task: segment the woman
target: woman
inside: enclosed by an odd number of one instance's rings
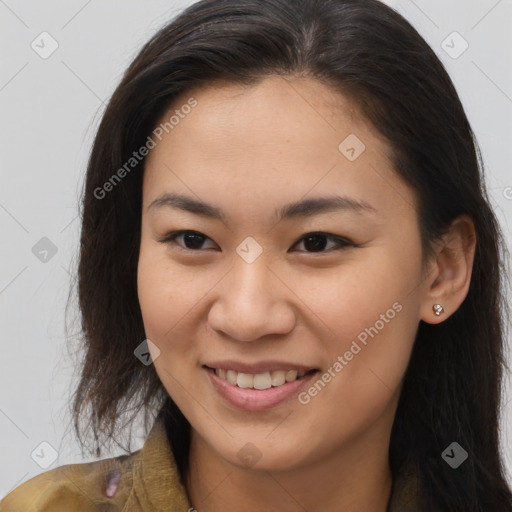
[[[395,11],[375,0],[204,0],[193,5],[151,39],[129,67],[109,103],[94,142],[85,182],[78,282],[86,355],[74,403],[75,428],[81,440],[92,433],[98,457],[103,440],[121,440],[120,425],[132,424],[138,411],[157,416],[143,449],[124,456],[54,469],[25,482],[4,499],[0,510],[251,511],[512,511],[512,494],[507,485],[499,449],[498,412],[504,360],[503,241],[485,192],[477,143],[453,85],[439,60],[414,28]]]

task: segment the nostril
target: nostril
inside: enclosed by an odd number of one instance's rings
[[[107,479],[107,483],[105,491],[106,496],[110,498],[114,497],[114,496],[117,491],[118,487],[121,477],[121,473],[117,470],[112,470],[108,475]]]

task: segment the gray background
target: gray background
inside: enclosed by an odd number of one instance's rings
[[[77,379],[73,344],[65,342],[64,312],[79,241],[78,199],[91,142],[106,100],[111,95],[123,72],[140,47],[161,26],[192,1],[73,1],[0,0],[0,173],[0,220],[1,226],[0,309],[2,330],[0,368],[0,497],[34,475],[63,464],[83,461],[69,426],[68,399]],[[512,123],[512,0],[423,0],[388,1],[414,25],[442,59],[454,81],[483,152],[492,201],[511,247],[512,177],[510,170]],[[502,442],[511,482],[512,478],[512,387],[509,375],[504,397]],[[46,30],[59,45],[55,52],[44,60],[31,46],[34,39],[39,52],[51,50],[51,40],[40,34]],[[470,46],[458,58],[452,58],[463,49],[463,39],[450,35],[456,30]],[[52,448],[40,443],[49,443],[59,455],[52,463]],[[143,439],[139,434],[135,447],[141,447]],[[76,309],[70,308],[70,318],[76,317]]]

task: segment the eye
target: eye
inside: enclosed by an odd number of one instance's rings
[[[164,236],[159,242],[164,243],[171,243],[174,245],[178,245],[181,249],[186,250],[190,250],[194,251],[202,248],[201,246],[208,237],[198,232],[190,230],[182,230],[178,231],[171,232]],[[182,236],[185,246],[185,247],[175,241]]]
[[[313,252],[332,252],[330,251],[324,251],[327,244],[326,240],[331,240],[334,244],[334,250],[339,250],[348,247],[355,247],[355,244],[347,240],[341,238],[335,235],[333,235],[326,233],[319,232],[315,233],[309,233],[303,236],[295,245],[299,243],[303,243],[305,248],[309,249]]]
[[[338,250],[350,247],[357,247],[354,243],[332,234],[317,232],[306,234],[295,243],[293,247],[303,242],[306,251],[298,251],[301,252],[331,252],[333,247],[329,250],[325,250],[327,244],[327,239],[334,243],[334,250]],[[205,235],[199,232],[190,230],[182,230],[169,233],[159,240],[158,242],[176,245],[182,250],[196,251],[201,250],[205,240],[211,240]],[[177,242],[177,240],[182,238],[184,246]]]

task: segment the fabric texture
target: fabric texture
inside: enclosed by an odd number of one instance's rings
[[[64,465],[38,475],[20,485],[8,494],[0,503],[0,512],[164,512],[185,512],[194,510],[189,503],[186,491],[180,480],[178,470],[167,437],[163,420],[158,416],[142,448],[131,454],[92,462]],[[419,491],[416,473],[410,469],[401,473],[394,482],[388,512],[420,512]]]

